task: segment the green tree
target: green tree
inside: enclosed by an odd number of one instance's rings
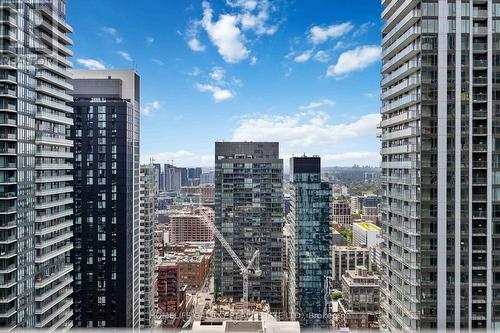
[[[337,300],[343,297],[343,295],[341,291],[337,291],[333,292],[331,296],[332,300],[338,301]]]

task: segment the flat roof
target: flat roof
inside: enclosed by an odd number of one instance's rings
[[[364,223],[353,223],[355,224],[367,231],[379,231],[382,229],[376,225],[372,223],[366,222],[362,222]]]

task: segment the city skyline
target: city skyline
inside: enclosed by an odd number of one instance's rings
[[[152,156],[157,163],[172,163],[184,167],[213,167],[213,141],[279,141],[285,165],[292,154],[321,155],[324,166],[378,165],[380,159],[376,127],[379,121],[380,31],[380,6],[376,2],[353,12],[347,4],[318,1],[313,6],[299,2],[273,1],[266,11],[266,1],[258,0],[256,9],[250,10],[254,1],[209,2],[204,7],[202,1],[188,1],[182,6],[172,2],[148,2],[148,15],[137,16],[131,5],[115,5],[115,1],[94,1],[76,2],[68,7],[68,19],[75,27],[74,68],[137,68],[143,78],[142,129],[142,163],[149,162]],[[217,40],[217,29],[235,32],[234,39]],[[209,5],[213,12],[211,26],[207,22]],[[345,60],[347,54],[355,57],[355,62]],[[235,31],[227,21],[234,20]]]

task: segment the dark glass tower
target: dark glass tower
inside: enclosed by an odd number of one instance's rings
[[[273,310],[279,311],[282,307],[283,243],[283,161],[279,157],[279,144],[271,142],[215,142],[215,224],[243,263],[249,261],[255,250],[260,249],[260,267],[263,275],[258,278],[251,277],[249,283],[249,300],[268,301]],[[236,301],[241,299],[243,292],[243,282],[240,270],[228,253],[216,241],[215,258],[215,279],[216,291]]]
[[[290,256],[287,260],[294,260],[294,264],[288,266],[296,268],[294,274],[289,275],[295,278],[288,282],[295,285],[290,290],[289,297],[296,302],[289,302],[289,308],[293,317],[299,316],[302,326],[309,328],[326,328],[328,324],[328,317],[323,317],[326,303],[329,299],[329,292],[327,278],[332,276],[332,231],[330,226],[331,206],[331,184],[321,181],[321,162],[320,157],[303,157],[291,157],[290,162],[291,192],[291,212],[288,217],[290,228],[295,234],[290,236],[294,242],[295,253]]]
[[[80,327],[138,327],[139,323],[139,162],[139,76],[133,71],[76,71],[74,81],[74,125],[69,136],[74,140],[75,208],[75,247],[72,260],[75,266],[75,288],[74,325]]]

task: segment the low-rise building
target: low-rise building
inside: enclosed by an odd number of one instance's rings
[[[347,327],[352,330],[361,329],[379,329],[378,321],[380,314],[380,279],[377,275],[370,271],[365,267],[359,266],[354,270],[346,271],[342,278],[342,289],[343,297],[338,301],[339,309],[339,321],[338,326],[343,327]]]
[[[178,328],[181,324],[183,320],[187,304],[186,291],[186,286],[180,283],[180,269],[176,262],[161,262],[158,267],[157,280],[156,284],[157,288],[157,297],[155,313],[156,320],[159,321],[158,326],[165,328]]]
[[[332,262],[332,271],[333,287],[340,288],[342,277],[345,272],[349,270],[355,270],[357,266],[362,266],[367,267],[371,270],[370,250],[368,247],[352,246],[333,246],[333,250],[332,253],[333,257]]]
[[[191,242],[193,243],[176,244],[168,246],[167,250],[161,260],[162,263],[176,264],[179,271],[179,280],[181,285],[186,285],[188,290],[196,290],[202,287],[208,275],[213,260],[214,248],[214,242],[199,243]]]
[[[351,216],[351,208],[348,202],[340,200],[337,200],[332,203],[332,222],[335,226],[335,224],[342,226],[340,227],[349,227],[352,225]]]
[[[365,246],[371,249],[371,256],[372,262],[379,263],[381,253],[379,245],[382,241],[380,237],[381,228],[374,224],[370,222],[361,222],[357,223],[353,223],[353,227],[352,231],[353,233],[352,246]]]

